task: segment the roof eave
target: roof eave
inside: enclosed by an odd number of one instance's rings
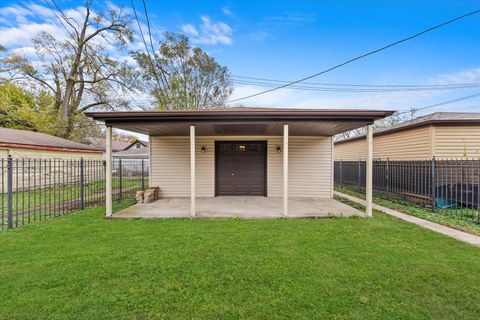
[[[109,122],[122,121],[213,121],[217,120],[222,121],[235,120],[233,121],[243,120],[247,121],[252,120],[287,121],[303,121],[326,120],[350,120],[348,121],[363,120],[372,121],[392,115],[394,111],[364,110],[366,111],[344,110],[315,111],[317,110],[281,111],[276,110],[274,111],[206,111],[197,112],[193,111],[163,112],[91,112],[85,113],[87,116],[99,121]]]
[[[471,125],[480,124],[480,119],[434,119],[432,120],[428,120],[423,122],[415,123],[395,128],[388,129],[373,133],[373,136],[379,136],[392,133],[398,132],[430,125],[451,125],[466,124]],[[340,144],[347,143],[353,141],[364,139],[366,136],[363,134],[358,136],[338,141],[333,144]]]
[[[99,153],[100,153],[104,152],[102,150],[92,149],[71,148],[61,147],[48,146],[32,145],[26,144],[12,143],[8,143],[0,142],[0,147],[5,148],[11,148],[30,149],[39,150],[54,151],[75,152]]]

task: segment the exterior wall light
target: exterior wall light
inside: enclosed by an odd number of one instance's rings
[[[206,152],[206,148],[207,147],[203,146],[201,148],[201,153],[205,153]]]
[[[276,151],[277,153],[281,153],[281,147],[279,146],[277,146]]]

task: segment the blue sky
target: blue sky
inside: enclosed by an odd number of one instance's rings
[[[220,64],[228,66],[233,75],[288,80],[294,80],[320,71],[343,61],[473,10],[480,8],[480,3],[475,1],[259,1],[147,1],[154,37],[158,38],[162,31],[184,32],[189,34],[194,44],[201,47],[215,57]],[[480,83],[480,13],[403,44],[311,80],[315,82],[371,84],[376,85],[421,84]],[[306,91],[287,89],[242,101],[243,105],[256,106],[331,108],[365,108],[403,110],[413,107],[421,107],[447,100],[480,92],[480,86],[476,88],[442,91],[400,92],[361,92],[349,93]],[[29,37],[43,27],[47,28],[52,21],[38,13],[46,6],[43,1],[2,1],[0,3],[0,42],[11,49],[29,47]],[[435,111],[480,111],[480,97],[453,104],[426,110],[418,115]],[[261,91],[263,87],[236,83],[233,99]],[[81,1],[59,1],[59,5],[66,10],[72,10],[81,5]],[[111,1],[115,5],[130,8],[130,1]],[[142,13],[142,1],[134,0],[135,4]],[[96,6],[102,6],[102,2],[97,1]]]

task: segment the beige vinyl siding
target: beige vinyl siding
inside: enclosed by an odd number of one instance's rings
[[[410,129],[374,136],[373,141],[373,155],[374,159],[389,159],[393,160],[398,159],[422,159],[431,157],[431,143],[430,130],[429,126],[426,126],[418,128]],[[361,139],[335,145],[335,160],[365,160],[366,156],[366,138]]]
[[[386,159],[388,158],[393,160],[398,159],[422,159],[431,157],[431,143],[429,126],[423,126],[425,127],[416,128],[408,130],[400,131],[374,137],[374,159]]]
[[[358,139],[360,140],[355,140],[348,142],[334,145],[334,152],[335,160],[346,160],[344,161],[354,160],[365,159],[367,154],[366,145],[366,139]]]
[[[283,151],[283,137],[269,137],[268,140],[267,163],[267,197],[283,197],[283,154],[276,151],[279,146]]]
[[[289,196],[296,197],[322,197],[327,198],[331,196],[331,138],[329,137],[289,137]]]
[[[331,179],[332,175],[331,162],[331,137],[290,137],[289,168],[289,195],[304,197],[331,197]],[[150,141],[151,152],[150,186],[159,186],[163,197],[188,197],[190,193],[190,170],[189,137],[185,136],[179,137],[151,136]],[[274,136],[233,136],[205,137],[201,136],[196,138],[196,192],[198,197],[213,197],[215,192],[215,164],[214,149],[215,141],[234,140],[260,140],[267,141],[267,197],[281,197],[283,191],[282,154],[277,152],[277,146],[283,148],[282,137]],[[201,153],[202,145],[206,147],[206,153]]]
[[[434,135],[435,143],[434,156],[441,158],[450,158],[473,157],[477,158],[480,157],[480,126],[476,125],[466,126],[461,126],[457,125],[453,126],[445,126],[435,125]]]
[[[189,137],[151,137],[150,177],[149,182],[151,187],[156,186],[160,187],[160,195],[163,197],[185,197],[189,196],[190,188],[190,166],[189,143]]]

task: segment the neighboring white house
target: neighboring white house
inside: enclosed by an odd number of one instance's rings
[[[137,159],[148,159],[149,155],[149,143],[138,139],[130,142],[112,140],[112,150],[114,158]],[[105,151],[106,147],[106,138],[91,137],[86,138],[88,144],[104,151]],[[103,154],[105,157],[105,152]]]
[[[333,198],[333,135],[363,126],[371,125],[373,121],[392,114],[388,111],[358,110],[286,109],[260,108],[226,108],[215,110],[159,111],[145,112],[95,112],[86,114],[96,120],[105,121],[109,135],[113,127],[149,135],[150,139],[150,186],[159,186],[161,197],[191,197],[191,215],[195,214],[195,197],[238,196],[251,196],[253,202],[256,196],[283,198],[285,215],[287,211],[288,197]],[[110,207],[107,200],[107,216]]]

